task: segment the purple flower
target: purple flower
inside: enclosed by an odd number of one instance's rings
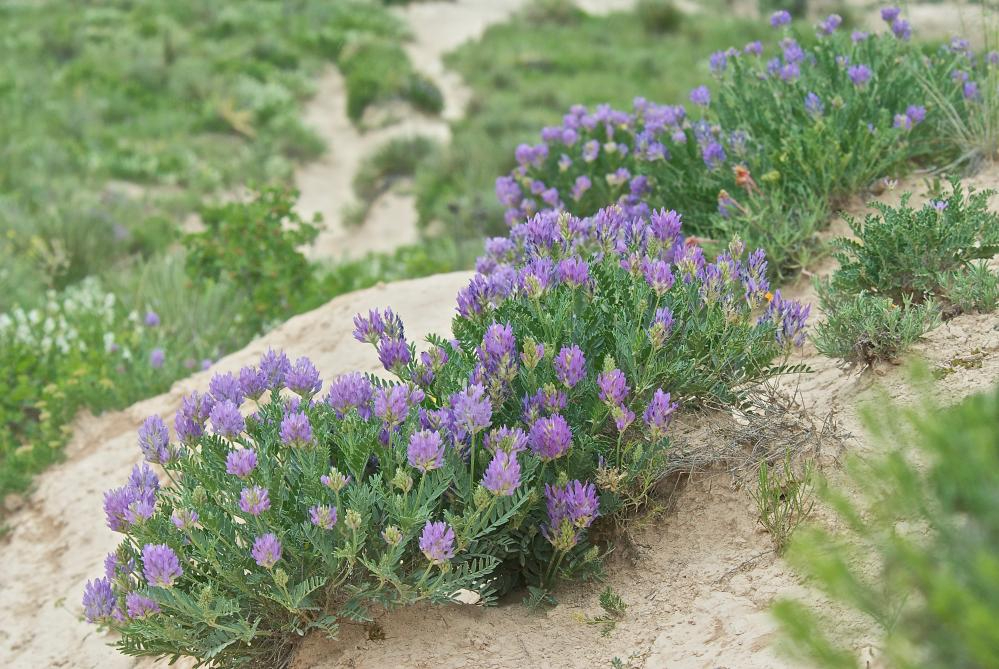
[[[650,260],[647,258],[642,261],[642,269],[644,277],[648,285],[660,296],[664,295],[673,286],[675,279],[670,264],[662,260]]]
[[[333,528],[337,522],[337,511],[336,507],[327,505],[318,505],[310,508],[310,519],[313,525],[325,530],[329,530]]]
[[[303,411],[288,413],[282,420],[280,426],[280,437],[283,444],[291,446],[301,446],[311,444],[313,440],[313,433],[311,424],[308,418]]]
[[[260,486],[247,487],[242,489],[239,502],[240,509],[245,513],[255,516],[259,516],[270,508],[270,502],[268,490]]]
[[[152,599],[137,592],[133,591],[126,594],[126,611],[129,618],[143,618],[160,612],[161,610],[157,603]]]
[[[165,351],[161,348],[155,348],[150,352],[149,359],[149,366],[155,369],[159,369],[163,367],[165,360]]]
[[[322,382],[318,371],[311,361],[306,357],[299,357],[294,364],[287,371],[285,375],[285,385],[293,392],[304,398],[308,399],[322,388]]]
[[[778,10],[771,15],[770,20],[770,25],[775,28],[786,25],[791,23],[792,18],[789,12],[785,10]]]
[[[949,203],[944,200],[931,200],[930,203],[937,211],[941,212],[947,209]]]
[[[567,422],[560,414],[555,414],[547,418],[541,418],[532,425],[529,435],[529,444],[532,452],[544,461],[555,460],[568,452],[572,444],[572,432]]]
[[[427,522],[419,540],[420,550],[431,563],[437,565],[443,564],[454,557],[454,550],[455,536],[454,531],[446,522],[441,521],[437,522]]]
[[[464,391],[453,394],[450,399],[450,408],[455,427],[463,434],[474,435],[490,426],[492,414],[492,406],[489,398],[485,396],[483,387],[479,385],[471,385]]]
[[[890,24],[894,22],[901,14],[901,9],[896,6],[881,8],[880,13],[882,20]]]
[[[763,47],[762,42],[758,41],[754,41],[745,45],[744,49],[743,49],[745,53],[760,56],[763,51]]]
[[[574,201],[579,201],[583,196],[592,186],[592,181],[587,175],[581,175],[577,177],[571,190],[571,196]]]
[[[410,437],[407,453],[408,462],[413,467],[421,471],[426,472],[440,468],[443,464],[444,454],[444,447],[442,437],[438,432],[429,430],[423,430],[413,433]]]
[[[778,344],[786,346],[802,346],[805,340],[807,320],[810,310],[810,306],[805,306],[798,302],[791,300],[785,300],[782,296],[780,290],[776,290],[766,311],[760,319],[760,323],[773,323],[776,328],[776,340]]]
[[[820,97],[813,92],[809,92],[806,96],[804,106],[806,111],[813,116],[821,116],[824,111],[824,105]]]
[[[152,310],[148,310],[144,318],[144,322],[147,327],[155,327],[160,325],[161,321],[159,316],[156,312]]]
[[[82,604],[87,621],[91,623],[95,623],[111,616],[116,606],[116,600],[109,578],[100,578],[87,581],[84,590]]]
[[[355,408],[362,419],[367,420],[371,415],[371,403],[374,390],[370,382],[359,371],[336,377],[331,384],[325,401],[333,408],[337,417],[342,419],[351,408]]]
[[[251,550],[251,554],[257,564],[262,567],[269,570],[281,559],[282,551],[281,542],[275,534],[268,533],[261,536],[257,537]]]
[[[610,408],[610,413],[614,420],[615,426],[619,433],[623,433],[627,428],[635,419],[635,413],[625,405],[615,405]]]
[[[508,207],[516,207],[522,198],[523,194],[515,179],[509,176],[504,176],[496,179],[495,186],[495,190],[496,196],[500,203]],[[355,316],[355,323],[357,322]]]
[[[658,349],[664,345],[672,330],[674,321],[673,312],[667,307],[657,308],[648,332],[649,338],[654,348]]]
[[[263,355],[259,363],[260,371],[266,376],[268,387],[274,390],[278,390],[282,388],[287,374],[291,367],[290,361],[283,351],[276,351],[269,349]]]
[[[545,485],[545,493],[548,521],[542,528],[542,533],[557,550],[567,551],[578,543],[579,531],[590,526],[599,513],[599,503],[595,486],[591,483],[584,484],[577,480],[573,480],[563,487]]]
[[[199,521],[199,515],[196,511],[184,509],[175,509],[171,515],[171,521],[178,530],[184,530],[192,527]]]
[[[891,27],[893,34],[899,39],[905,41],[910,40],[912,33],[911,26],[908,21],[900,18],[891,23]]]
[[[251,449],[239,449],[228,452],[226,464],[226,470],[228,474],[242,478],[246,478],[253,471],[257,464],[257,456],[255,451]]]
[[[209,384],[209,390],[216,402],[230,401],[238,407],[244,400],[244,395],[241,384],[231,372],[220,373],[213,376]]]
[[[512,496],[520,485],[521,469],[516,454],[512,454],[502,450],[497,450],[493,458],[487,467],[481,482],[482,486],[497,496]]]
[[[174,425],[177,436],[180,441],[190,444],[197,440],[203,433],[205,424],[215,404],[214,399],[208,395],[202,395],[195,391],[190,396],[183,397],[180,409],[176,412]]]
[[[170,448],[168,428],[159,416],[154,415],[146,418],[138,432],[138,445],[146,461],[157,464],[163,464],[172,460],[175,454],[174,450]]]
[[[711,96],[709,89],[703,85],[693,89],[690,93],[689,97],[692,102],[697,105],[706,107],[710,104]]]
[[[778,74],[781,80],[787,82],[795,82],[800,76],[800,66],[796,63],[788,63],[779,69]]]
[[[924,106],[910,105],[906,110],[906,115],[910,120],[913,125],[921,123],[926,118],[926,109]]]
[[[619,369],[614,369],[603,372],[598,375],[597,382],[600,389],[599,396],[601,400],[610,405],[619,405],[623,403],[629,393],[630,389],[627,384],[625,374]]]
[[[728,57],[724,51],[718,51],[711,54],[709,61],[709,69],[714,73],[721,73],[727,68]]]
[[[824,35],[830,35],[837,30],[842,23],[842,17],[836,14],[831,14],[819,24],[818,28],[820,33]]]
[[[868,66],[861,64],[848,67],[848,75],[853,84],[857,87],[863,87],[871,78],[872,72]]]
[[[650,229],[656,239],[660,241],[674,243],[679,240],[682,223],[682,217],[674,210],[668,210],[662,209],[657,211],[653,211],[650,217]]]
[[[563,347],[554,361],[555,372],[559,381],[569,388],[572,388],[586,377],[586,361],[582,350],[574,344],[570,347]]]
[[[722,145],[715,141],[710,141],[702,148],[702,160],[709,169],[713,169],[722,163],[726,160],[726,155]]]
[[[242,367],[239,373],[239,385],[242,395],[255,400],[259,399],[267,388],[268,384],[268,379],[266,374],[253,366]]]
[[[851,38],[852,42],[857,43],[861,42],[865,40],[869,37],[869,33],[862,31],[855,31],[851,33]]]
[[[515,428],[501,427],[492,430],[488,433],[484,441],[485,446],[489,451],[493,452],[501,450],[511,454],[515,454],[524,450],[527,448],[527,436],[521,428]]]
[[[231,439],[241,433],[245,430],[245,420],[234,403],[230,400],[226,400],[215,404],[210,413],[210,419],[214,433]]]
[[[973,81],[964,82],[963,91],[964,98],[968,100],[975,100],[979,98],[979,91],[978,84]]]
[[[145,544],[142,553],[143,571],[146,581],[151,585],[170,589],[183,573],[178,556],[167,544]]]
[[[382,420],[386,427],[390,429],[402,423],[408,414],[410,406],[417,404],[423,400],[424,394],[421,390],[402,385],[397,385],[384,388],[380,388],[375,392],[374,407],[374,414]]]
[[[649,430],[651,438],[655,441],[661,440],[665,435],[673,415],[679,406],[678,402],[672,402],[670,393],[657,389],[643,414],[643,418]]]
[[[587,262],[578,256],[573,256],[559,261],[558,268],[558,273],[560,281],[573,287],[579,287],[587,284],[589,280],[589,270]]]

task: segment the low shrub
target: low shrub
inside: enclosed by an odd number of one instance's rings
[[[874,457],[855,458],[848,464],[849,489],[826,489],[824,497],[839,521],[835,532],[818,527],[800,528],[787,555],[790,561],[827,595],[870,622],[882,635],[878,663],[892,667],[976,669],[999,666],[999,498],[994,493],[999,483],[999,390],[970,398],[957,406],[944,409],[928,401],[913,407],[890,406],[886,411],[867,412],[867,428],[889,451]],[[828,624],[828,605],[821,611],[798,602],[782,601],[773,608],[794,651],[811,666],[833,669],[857,669],[863,666],[850,638],[829,633],[838,626]]]
[[[820,290],[820,309],[826,318],[816,325],[813,339],[819,353],[855,364],[873,365],[876,361],[893,360],[905,352],[927,332],[939,323],[939,309],[932,301],[913,305],[908,298],[899,306],[887,298],[862,292],[853,295],[836,293],[826,287]]]
[[[191,280],[199,284],[222,281],[232,286],[247,302],[246,319],[251,329],[256,332],[267,322],[290,315],[301,309],[300,304],[313,293],[316,278],[311,265],[299,250],[300,246],[311,243],[317,235],[318,216],[311,222],[303,220],[294,210],[297,193],[279,188],[264,188],[248,203],[237,202],[203,208],[201,215],[206,230],[185,235],[184,242],[187,249],[187,267]]]
[[[878,212],[867,216],[863,222],[850,218],[846,219],[856,239],[843,238],[836,241],[840,266],[833,278],[833,287],[836,291],[853,293],[866,290],[889,298],[897,304],[906,298],[915,302],[945,297],[945,283],[954,273],[968,270],[973,260],[990,259],[999,253],[999,216],[988,210],[988,200],[996,191],[971,192],[966,196],[959,180],[951,180],[951,195],[930,201],[917,210],[909,206],[910,193],[905,194],[900,205],[895,207],[880,203],[871,203]]]
[[[659,105],[637,97],[630,113],[602,105],[593,110],[574,105],[559,125],[543,129],[540,143],[516,148],[517,168],[496,182],[497,197],[506,208],[507,221],[518,220],[547,208],[587,215],[614,201],[639,214],[668,203],[684,213],[688,234],[723,240],[738,234],[752,245],[766,247],[774,275],[797,269],[817,242],[815,233],[827,223],[831,203],[886,175],[899,174],[921,161],[959,159],[959,147],[939,136],[945,113],[939,104],[927,106],[927,92],[920,82],[926,78],[936,82],[962,118],[981,113],[976,100],[952,80],[960,75],[974,81],[989,76],[993,66],[988,58],[970,59],[967,49],[950,46],[928,55],[911,43],[908,23],[894,12],[888,34],[844,33],[839,16],[830,16],[818,26],[819,39],[798,33],[786,12],[776,12],[770,22],[782,35],[776,49],[756,42],[712,54],[709,61],[716,82],[690,91],[691,106]]]
[[[359,122],[365,110],[371,105],[399,99],[412,103],[419,110],[436,114],[443,110],[443,96],[431,81],[413,69],[404,50],[397,42],[378,39],[370,39],[352,43],[344,49],[337,63],[344,74],[348,91],[347,114],[355,122]]]
[[[909,206],[910,193],[904,195],[898,207],[873,202],[876,213],[868,215],[863,222],[847,219],[855,237],[835,240],[840,266],[829,281],[817,283],[821,308],[827,318],[816,327],[815,339],[818,350],[826,355],[869,364],[876,360],[895,358],[938,322],[940,316],[951,316],[970,310],[993,311],[999,277],[986,262],[999,252],[999,217],[987,209],[992,191],[971,192],[967,197],[958,180],[951,181],[951,195],[932,200],[917,210]]]
[[[591,577],[599,572],[600,547],[589,538],[591,524],[632,511],[669,468],[673,453],[666,433],[679,402],[733,404],[752,383],[785,370],[773,362],[803,340],[807,309],[768,292],[762,251],[746,256],[739,243],[712,263],[679,236],[679,216],[665,210],[639,222],[614,207],[586,220],[555,214],[538,216],[514,229],[510,238],[491,240],[477,275],[459,297],[452,341],[431,335],[423,352],[406,339],[402,322],[388,309],[354,317],[356,339],[372,344],[396,383],[354,373],[335,378],[322,400],[319,374],[308,360],[268,351],[257,366],[214,377],[207,393],[188,396],[174,419],[175,440],[159,417],[149,417],[140,430],[139,446],[148,461],[165,469],[170,484],[162,485],[149,465],[136,466],[127,484],[104,497],[108,526],[126,537],[105,563],[105,576],[88,583],[83,599],[86,616],[121,633],[119,648],[128,655],[191,656],[220,667],[277,664],[300,636],[313,629],[333,634],[342,620],[369,621],[373,610],[421,601],[451,602],[462,589],[475,591],[486,603],[518,586],[531,585],[542,596],[562,579]]]

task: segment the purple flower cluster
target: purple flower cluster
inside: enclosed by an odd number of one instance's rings
[[[673,415],[679,407],[679,403],[672,401],[669,393],[657,388],[643,415],[644,420],[648,428],[650,437],[654,441],[658,441],[665,437],[667,429],[672,419]]]
[[[322,382],[318,371],[309,358],[301,357],[285,373],[285,386],[293,392],[308,400],[322,388]]]
[[[574,387],[586,377],[586,361],[582,350],[574,344],[568,347],[563,347],[554,361],[556,376],[561,383],[570,389]]]
[[[572,433],[567,421],[560,414],[555,414],[549,417],[539,419],[531,426],[528,438],[528,443],[531,451],[542,461],[550,461],[560,458],[568,452],[572,444]]]
[[[236,404],[229,400],[216,403],[211,410],[209,417],[215,434],[221,436],[231,439],[241,434],[246,429],[245,420],[241,414]]]
[[[281,558],[282,554],[282,546],[280,541],[274,533],[267,533],[257,537],[251,550],[251,554],[257,565],[269,570],[274,567]]]
[[[341,419],[352,409],[356,409],[360,417],[366,421],[371,416],[374,391],[371,382],[358,372],[354,372],[338,377],[331,383],[325,402],[333,408],[337,417]]]
[[[268,490],[260,486],[253,486],[242,489],[239,501],[239,507],[243,512],[254,516],[258,516],[269,509],[271,505]]]
[[[279,435],[281,440],[284,445],[293,446],[304,446],[313,443],[313,433],[311,424],[307,415],[301,411],[294,411],[285,415],[280,424]]]
[[[443,521],[430,522],[426,524],[419,540],[419,548],[424,555],[431,564],[440,565],[446,563],[455,556],[455,534],[453,528]]]
[[[147,544],[143,547],[142,554],[143,574],[147,582],[151,585],[166,588],[171,588],[183,574],[183,570],[176,552],[166,544]]]
[[[255,451],[251,449],[237,449],[229,452],[226,461],[226,469],[228,474],[241,478],[247,478],[257,465],[257,456]]]
[[[309,512],[311,523],[315,526],[325,530],[330,530],[336,525],[338,518],[336,507],[325,505],[317,505],[310,508]]]
[[[278,390],[282,388],[286,377],[291,368],[291,364],[286,354],[282,351],[276,351],[269,349],[263,355],[259,364],[259,370],[263,374],[267,381],[267,387],[273,390]]]
[[[481,482],[483,487],[498,496],[511,496],[520,487],[521,468],[516,453],[509,453],[501,449],[496,451],[493,458],[487,467]]]
[[[209,391],[216,403],[221,402],[228,401],[239,407],[243,402],[245,398],[242,384],[232,373],[227,372],[214,375],[209,384]]]
[[[407,453],[407,458],[410,465],[422,472],[426,472],[440,468],[443,464],[444,456],[444,444],[441,435],[437,432],[429,430],[423,430],[413,433],[410,437]]]
[[[402,423],[408,415],[410,408],[419,404],[424,398],[424,393],[420,389],[402,385],[396,385],[377,389],[374,394],[374,415],[381,419],[386,429],[393,429]]]
[[[174,426],[178,439],[184,443],[191,444],[203,435],[205,425],[215,404],[214,399],[209,395],[203,395],[196,391],[182,399],[181,406],[175,414]]]
[[[776,326],[776,338],[778,343],[785,346],[803,346],[806,335],[807,318],[810,312],[810,305],[806,306],[798,302],[784,299],[779,290],[776,290],[766,311],[760,319],[760,323],[768,323]]]
[[[126,486],[105,492],[103,507],[108,527],[114,531],[125,532],[130,525],[149,518],[154,514],[156,500],[156,492],[159,487],[159,481],[155,473],[146,464],[134,466]]]
[[[599,514],[599,502],[595,486],[591,483],[582,483],[576,479],[562,487],[545,485],[545,495],[548,521],[542,528],[542,532],[546,539],[559,551],[568,551],[578,543],[580,532],[590,526]]]
[[[138,431],[138,445],[146,461],[157,464],[164,464],[170,462],[176,456],[176,451],[170,447],[168,429],[163,421],[159,416],[154,415],[148,417]]]
[[[116,609],[117,603],[109,578],[99,578],[87,582],[85,586],[82,603],[87,621],[91,623],[97,623],[112,616]]]

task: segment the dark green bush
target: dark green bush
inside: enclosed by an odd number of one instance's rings
[[[635,11],[645,31],[649,33],[658,35],[675,32],[680,29],[683,19],[683,14],[672,0],[638,0],[635,6]]]
[[[267,322],[296,313],[314,292],[316,278],[312,266],[299,250],[300,246],[311,243],[316,238],[318,217],[310,222],[302,220],[294,210],[297,193],[279,188],[264,188],[251,203],[236,202],[202,209],[202,219],[206,229],[202,232],[187,235],[183,240],[188,250],[187,271],[193,282],[223,281],[230,284],[247,302],[246,318],[252,329],[259,329]]]

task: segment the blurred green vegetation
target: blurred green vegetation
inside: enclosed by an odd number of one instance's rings
[[[867,428],[886,451],[848,463],[849,486],[843,489],[828,488],[824,496],[837,517],[836,532],[816,527],[796,533],[788,558],[812,584],[864,620],[880,635],[878,666],[914,669],[985,669],[999,666],[999,494],[999,390],[992,390],[945,409],[930,399],[905,408],[889,401],[867,414]],[[862,664],[855,647],[856,630],[845,632],[841,609],[824,605],[820,611],[795,601],[782,601],[774,607],[791,647],[804,664],[829,669],[858,669]]]
[[[572,104],[593,105],[603,103],[629,108],[634,97],[643,96],[660,103],[684,103],[690,89],[709,80],[708,54],[773,34],[766,22],[720,17],[714,13],[663,19],[662,27],[650,30],[643,13],[625,12],[603,16],[577,15],[575,20],[534,22],[528,13],[487,30],[482,40],[464,45],[447,57],[447,64],[463,76],[473,93],[466,117],[452,125],[452,144],[432,156],[418,171],[416,187],[421,224],[441,221],[447,234],[459,237],[476,237],[505,231],[501,208],[494,194],[494,180],[514,168],[514,149],[520,142],[536,142],[541,127],[558,124]],[[642,12],[670,12],[656,3]]]

